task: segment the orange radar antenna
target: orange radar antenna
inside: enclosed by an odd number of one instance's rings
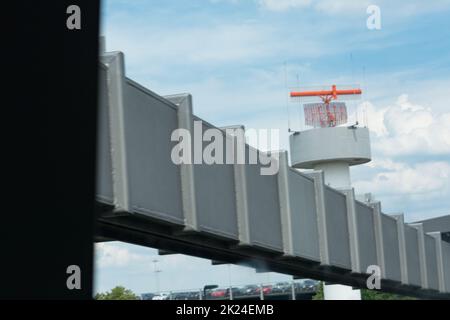
[[[337,100],[339,95],[361,95],[363,90],[359,89],[353,89],[337,90],[337,89],[336,85],[332,85],[332,86],[331,90],[308,91],[305,91],[291,92],[290,95],[291,98],[300,97],[312,97],[316,96],[321,98],[323,102],[328,104],[333,100]]]
[[[322,104],[304,104],[305,120],[306,124],[309,125],[322,127],[334,127],[347,121],[347,112],[345,104],[332,102],[334,100],[338,100],[338,96],[347,96],[348,99],[352,96],[362,95],[362,89],[344,89],[338,90],[336,85],[332,85],[330,90],[299,91],[290,92],[290,97],[304,99],[310,97],[317,97],[322,100]]]

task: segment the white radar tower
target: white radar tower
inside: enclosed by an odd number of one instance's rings
[[[352,88],[338,88],[335,84],[330,87],[311,90],[292,91],[290,97],[301,104],[300,111],[301,130],[290,135],[290,151],[292,168],[305,169],[323,170],[326,185],[338,189],[348,189],[352,188],[350,176],[350,166],[362,164],[371,161],[371,155],[369,129],[358,121],[357,109],[350,113],[344,101],[360,97],[362,90]],[[342,285],[324,285],[324,295],[326,300],[361,300],[360,290],[354,290],[350,287]]]

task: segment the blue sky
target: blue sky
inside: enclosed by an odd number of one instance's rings
[[[119,50],[125,53],[127,76],[161,95],[185,92],[193,94],[195,114],[216,125],[243,124],[250,128],[280,128],[281,147],[288,149],[285,73],[288,86],[308,86],[322,84],[360,84],[364,91],[362,98],[354,107],[365,107],[371,132],[373,162],[352,169],[352,179],[357,193],[371,192],[381,201],[384,213],[404,212],[407,222],[450,213],[450,111],[448,95],[450,83],[450,0],[419,1],[311,0],[104,0],[102,12],[102,34],[106,36],[106,50]],[[108,243],[97,247],[97,290],[104,291],[120,283],[139,293],[156,289],[154,269],[155,250],[117,243]],[[231,267],[232,283],[264,282],[290,278],[274,274],[257,274],[251,269],[234,266],[211,266],[209,261],[178,255],[159,258],[161,290],[200,287],[210,280],[225,286],[230,280],[229,271]],[[368,30],[366,9],[369,4],[376,4],[381,8],[382,30]],[[179,272],[180,264],[189,272],[189,278]]]

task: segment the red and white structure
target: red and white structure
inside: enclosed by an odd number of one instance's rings
[[[290,92],[291,99],[299,99],[303,106],[304,130],[295,133],[290,136],[291,163],[294,168],[305,169],[324,170],[325,183],[332,187],[346,189],[351,187],[350,172],[349,167],[371,161],[370,140],[368,127],[359,126],[354,114],[350,117],[346,105],[343,101],[360,96],[362,92],[360,89],[350,89],[338,90],[334,84],[330,90],[304,91]],[[303,103],[314,99],[322,102]]]

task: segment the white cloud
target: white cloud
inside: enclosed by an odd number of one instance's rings
[[[393,160],[386,158],[375,158],[370,162],[364,165],[371,168],[377,168],[387,170],[399,170],[404,169],[405,165],[403,163],[395,162]]]
[[[387,5],[389,9],[394,10],[397,15],[402,16],[410,16],[428,13],[431,12],[446,10],[450,7],[450,0],[442,0],[424,1],[420,0],[410,1],[402,1],[400,7],[396,2],[390,1],[386,2],[385,0],[383,2]],[[391,6],[388,5],[391,4]]]
[[[133,263],[138,262],[143,262],[147,260],[147,257],[142,255],[130,252],[130,250],[122,246],[118,246],[114,244],[110,243],[96,243],[95,247],[95,251],[96,261],[99,267],[127,267]]]
[[[323,0],[319,1],[316,1],[315,7],[318,11],[325,12],[332,14],[348,13],[359,12],[365,16],[367,7],[371,4],[371,1],[365,0],[357,0],[359,1],[351,0],[338,0],[340,1],[332,0]]]
[[[233,4],[237,4],[242,0],[208,0],[212,3],[218,3],[225,2]]]
[[[374,175],[371,180],[357,181],[354,183],[355,189],[360,193],[365,193],[369,192],[373,193],[377,196],[384,196],[407,195],[416,199],[429,199],[439,197],[448,194],[450,186],[450,163],[441,161],[420,163],[412,166],[402,163],[397,163],[390,160],[382,160],[371,163],[371,167],[379,169],[379,172]]]
[[[226,68],[243,69],[256,61],[276,61],[280,66],[286,57],[295,57],[296,61],[331,54],[326,43],[318,41],[318,37],[331,37],[335,30],[331,30],[322,25],[316,26],[311,26],[300,20],[297,33],[286,33],[282,26],[269,24],[262,20],[257,22],[251,21],[227,22],[213,21],[206,22],[200,26],[195,25],[183,26],[177,25],[169,28],[140,21],[134,21],[122,18],[110,22],[105,29],[106,45],[106,51],[113,51],[118,50],[125,53],[127,70],[135,75],[142,74],[153,79],[163,76],[176,79],[177,73],[186,73],[193,68],[207,69],[212,68],[210,77],[215,77],[214,70],[222,71]],[[343,50],[349,48],[336,48],[333,53]],[[298,44],[301,40],[302,50],[298,50]]]
[[[433,116],[430,109],[422,106],[416,105],[410,102],[407,95],[403,94],[398,99],[395,106],[388,108],[387,112],[386,112],[384,121],[389,133],[396,135],[410,134],[415,130],[428,128],[433,122]]]
[[[281,12],[286,11],[291,9],[295,9],[311,7],[318,11],[330,13],[330,14],[354,12],[359,10],[363,14],[365,14],[365,10],[370,3],[370,1],[366,0],[359,1],[349,0],[342,0],[338,1],[334,0],[257,0],[258,4],[264,9],[277,12]]]
[[[331,15],[338,14],[349,14],[360,13],[362,17],[367,15],[366,10],[368,6],[372,4],[380,6],[382,14],[387,13],[391,16],[394,15],[398,17],[408,17],[448,9],[450,5],[450,0],[435,0],[432,2],[419,0],[413,1],[395,1],[379,0],[375,2],[368,0],[282,0],[255,0],[261,8],[276,12],[282,12],[294,9],[311,8],[317,11]],[[236,3],[238,0],[231,1]]]
[[[384,117],[386,112],[386,108],[380,109],[376,108],[370,101],[363,101],[358,108],[358,117],[362,117],[362,121],[361,123],[369,127],[370,131],[376,135],[376,137],[384,136],[388,133],[384,123]]]
[[[387,156],[394,157],[409,155],[450,155],[450,113],[434,114],[430,108],[412,103],[406,94],[402,94],[398,99],[395,104],[384,108],[377,109],[374,105],[369,102],[362,104],[361,108],[365,108],[367,115],[370,130],[375,134],[373,141],[373,145],[374,153]]]
[[[132,61],[133,65],[139,65],[145,68],[147,64],[157,65],[162,63],[165,67],[183,65],[194,63],[202,64],[240,61],[251,58],[263,57],[273,52],[269,45],[272,33],[269,27],[259,26],[248,24],[217,25],[205,27],[174,28],[170,30],[130,23],[126,25],[114,26],[106,30],[107,50],[120,50],[126,53],[128,61]]]
[[[153,251],[155,250],[137,246],[132,246],[119,242],[104,242],[95,244],[95,254],[97,266],[102,268],[115,267],[127,267],[134,266],[136,269],[143,268],[143,270],[148,270],[153,271],[155,267],[155,260],[159,267],[157,268],[175,270],[181,266],[184,266],[191,258],[184,255],[177,255],[159,256]],[[185,271],[190,270],[187,264]]]
[[[367,114],[372,141],[372,153],[375,157],[373,161],[365,165],[366,169],[360,168],[356,170],[358,176],[354,183],[355,189],[358,193],[372,192],[388,211],[405,211],[411,220],[444,214],[442,208],[448,206],[448,195],[450,191],[450,161],[441,161],[442,157],[450,157],[450,113],[434,113],[432,108],[411,102],[408,95],[404,94],[399,96],[395,103],[386,107],[378,108],[370,102],[361,103],[359,114],[364,108]],[[419,159],[428,159],[424,161]]]
[[[307,7],[311,5],[313,1],[311,0],[258,0],[259,5],[263,8],[268,10],[275,11],[285,11],[289,9],[296,8]]]

